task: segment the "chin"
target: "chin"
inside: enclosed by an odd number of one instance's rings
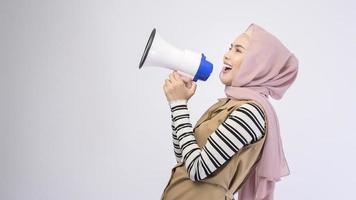
[[[220,78],[220,80],[224,85],[229,86],[230,84],[228,83],[230,82],[222,78]]]
[[[219,74],[219,78],[221,82],[221,83],[225,84],[225,81],[223,77],[222,73]]]
[[[227,73],[224,74],[223,72],[220,72],[219,76],[220,80],[224,85],[229,86],[230,86],[232,81],[230,80],[232,79],[231,74]]]
[[[228,80],[228,77],[227,77],[222,74],[221,73],[219,77],[220,79],[220,80],[224,85],[229,86],[231,85],[231,81]]]

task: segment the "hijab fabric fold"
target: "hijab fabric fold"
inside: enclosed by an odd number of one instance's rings
[[[286,91],[296,79],[298,71],[298,59],[273,35],[254,23],[252,23],[246,30],[251,30],[249,46],[247,48],[246,53],[239,70],[233,79],[231,85],[225,87],[225,93],[228,98],[235,99],[251,99],[257,101],[264,108],[267,119],[267,130],[266,139],[262,153],[261,158],[251,172],[247,179],[238,191],[238,196],[239,200],[272,200],[275,186],[275,182],[280,181],[282,177],[289,175],[290,171],[283,151],[283,147],[281,139],[278,118],[272,105],[269,101],[269,96],[277,100],[281,99]]]

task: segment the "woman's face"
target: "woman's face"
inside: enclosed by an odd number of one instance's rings
[[[240,68],[240,66],[246,53],[246,50],[249,44],[250,38],[250,32],[244,32],[237,37],[230,46],[228,51],[224,54],[223,61],[224,64],[220,73],[220,78],[221,82],[227,86],[231,86],[233,78],[235,77],[238,72]]]

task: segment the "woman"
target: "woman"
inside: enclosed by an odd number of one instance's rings
[[[171,177],[160,199],[234,199],[233,195],[237,192],[240,200],[273,199],[274,184],[282,177],[290,174],[284,154],[279,131],[278,119],[272,106],[268,100],[269,95],[275,99],[280,99],[296,78],[298,70],[298,60],[277,38],[256,24],[252,23],[245,32],[238,36],[233,42],[223,58],[224,65],[220,73],[220,80],[225,86],[226,98],[221,98],[204,113],[193,129],[190,120],[187,102],[195,92],[196,84],[180,76],[177,72],[173,72],[165,82],[163,88],[171,109],[173,142],[177,163],[172,170]]]

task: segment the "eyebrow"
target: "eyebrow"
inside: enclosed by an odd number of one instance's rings
[[[237,44],[233,45],[232,43],[231,46],[233,46],[237,48],[240,47],[244,49],[246,48],[241,45]]]

